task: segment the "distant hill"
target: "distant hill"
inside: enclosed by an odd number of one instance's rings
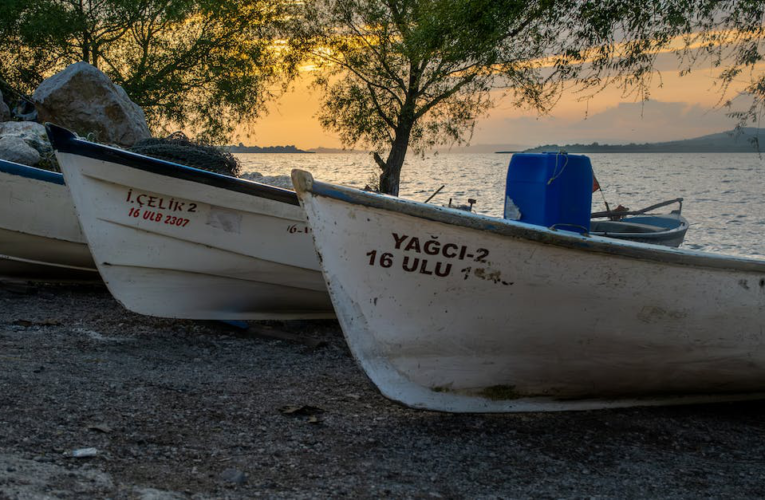
[[[253,146],[245,146],[241,143],[237,146],[226,146],[225,148],[232,153],[311,153],[311,151],[304,151],[297,148],[293,145],[281,146],[269,146],[265,147]]]
[[[534,148],[525,150],[524,152],[534,152],[565,151],[571,153],[661,153],[700,153],[723,152],[757,152],[765,147],[765,131],[752,127],[713,134],[691,139],[667,142],[618,145],[601,145],[596,142],[591,144],[572,144],[561,146],[556,144],[539,146]]]

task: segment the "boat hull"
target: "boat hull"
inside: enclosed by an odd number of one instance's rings
[[[552,411],[765,398],[765,262],[720,258],[704,254],[584,236],[425,205],[315,182],[307,173],[293,172],[293,179],[313,230],[326,281],[348,344],[361,367],[386,397],[416,408],[456,412]]]
[[[635,217],[627,217],[618,221],[604,220],[592,220],[590,233],[595,236],[602,236],[636,242],[654,244],[677,248],[681,245],[685,238],[689,225],[686,219],[677,213],[662,215],[643,215]]]
[[[98,281],[99,277],[76,215],[69,191],[65,185],[62,175],[8,162],[0,162],[0,277],[6,278],[57,281],[81,280]]]
[[[111,294],[128,309],[146,315],[175,318],[232,320],[259,319],[332,318],[334,312],[319,270],[319,265],[304,218],[294,193],[176,165],[70,138],[59,139],[54,136],[54,145],[97,265]]]

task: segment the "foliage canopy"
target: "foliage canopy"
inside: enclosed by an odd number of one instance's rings
[[[72,63],[83,60],[101,69],[116,83],[122,86],[131,98],[144,109],[151,127],[156,131],[164,130],[169,124],[185,128],[203,137],[220,140],[229,135],[237,123],[257,119],[265,100],[271,97],[269,85],[275,76],[274,28],[280,15],[280,3],[276,0],[4,0],[0,6],[0,77],[12,86],[29,94],[44,78]]]
[[[492,89],[503,88],[513,104],[546,113],[565,90],[577,90],[593,96],[606,85],[617,85],[643,99],[647,98],[658,54],[671,49],[680,56],[679,66],[686,72],[701,59],[712,58],[714,65],[727,66],[721,74],[725,87],[745,69],[752,70],[761,60],[763,11],[765,4],[759,0],[309,0],[297,4],[292,43],[295,54],[306,54],[315,69],[316,83],[325,89],[319,118],[323,126],[338,133],[344,144],[370,146],[381,169],[380,188],[385,193],[398,194],[400,174],[409,146],[418,153],[432,146],[469,140],[476,120],[494,105]],[[765,81],[753,77],[751,91],[759,93],[761,106]],[[752,118],[756,108],[740,118]]]

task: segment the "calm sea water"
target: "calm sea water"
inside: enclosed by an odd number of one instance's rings
[[[683,248],[727,254],[765,258],[765,156],[747,153],[691,154],[593,154],[589,155],[606,199],[612,207],[621,204],[632,209],[638,209],[666,200],[679,197],[684,198],[683,213],[691,224]],[[441,186],[446,186],[431,202],[446,205],[452,199],[458,203],[467,203],[468,197],[477,199],[474,211],[487,215],[502,216],[506,170],[510,159],[510,154],[441,154],[424,157],[410,157],[404,167],[400,195],[406,198],[423,201]],[[378,173],[369,154],[344,154],[238,154],[245,171],[256,171],[266,175],[288,175],[293,168],[308,170],[319,180],[363,188]],[[604,210],[601,194],[593,193],[593,211]],[[672,210],[672,206],[658,211]]]

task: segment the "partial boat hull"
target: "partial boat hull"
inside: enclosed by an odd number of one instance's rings
[[[308,216],[325,276],[344,334],[357,361],[385,396],[415,408],[457,412],[552,411],[765,398],[765,262],[718,256],[574,234],[427,205],[316,182],[307,173],[295,171],[292,178]]]
[[[77,219],[69,191],[65,185],[63,175],[9,162],[0,161],[0,276],[5,278],[59,281],[79,280],[98,281],[99,277]]]
[[[49,132],[98,267],[111,293],[129,310],[152,316],[195,319],[282,319],[334,317],[333,309],[319,270],[319,265],[301,209],[293,192],[182,166],[83,141],[62,129],[49,126]]]
[[[688,221],[678,213],[673,213],[662,215],[643,215],[627,217],[619,220],[592,220],[590,233],[595,236],[601,236],[637,242],[661,245],[677,248],[682,244],[689,227]]]

